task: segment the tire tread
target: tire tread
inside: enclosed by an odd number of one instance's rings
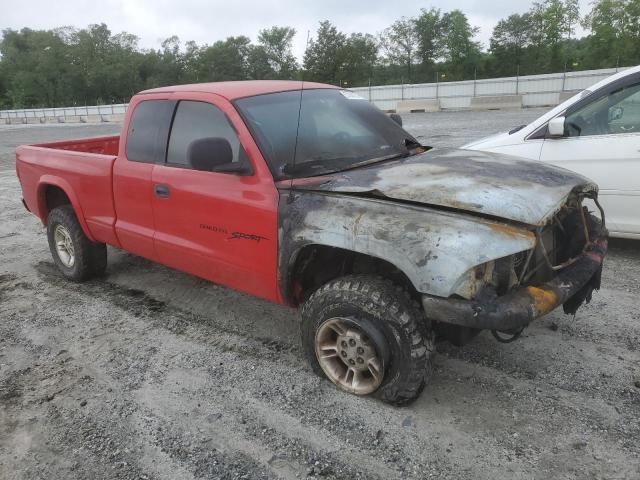
[[[49,214],[47,224],[47,233],[50,249],[55,263],[62,273],[70,280],[77,282],[82,282],[94,277],[104,274],[107,264],[107,259],[106,244],[93,242],[87,237],[78,221],[74,210],[71,205],[62,205],[52,210]],[[53,240],[53,229],[56,224],[64,225],[71,235],[74,245],[76,263],[72,269],[65,267],[60,261]]]
[[[432,361],[435,350],[435,336],[420,306],[409,294],[407,290],[382,277],[369,275],[350,275],[330,281],[314,292],[302,306],[303,329],[314,322],[315,311],[319,305],[326,306],[343,303],[358,305],[369,313],[390,322],[395,322],[405,333],[410,350],[410,361],[403,368],[405,372],[403,381],[382,385],[376,394],[384,401],[396,405],[404,405],[415,399],[421,392],[432,374],[433,366]],[[316,372],[324,375],[316,360],[313,345],[309,346],[305,341],[305,350]],[[303,342],[306,337],[303,333]]]

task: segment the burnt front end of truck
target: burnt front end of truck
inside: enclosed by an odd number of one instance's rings
[[[462,281],[456,293],[448,298],[427,295],[423,295],[422,302],[427,316],[441,326],[448,336],[454,331],[457,344],[465,343],[465,332],[477,332],[484,329],[492,330],[497,339],[508,341],[516,338],[529,323],[562,305],[565,314],[574,314],[581,305],[590,301],[593,291],[599,289],[603,262],[607,251],[608,233],[606,229],[604,212],[597,200],[597,192],[571,194],[561,208],[540,225],[531,229],[536,238],[534,248],[477,266]],[[588,198],[595,207],[596,212],[590,212],[586,205]]]

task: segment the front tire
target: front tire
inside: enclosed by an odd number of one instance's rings
[[[81,282],[103,274],[106,268],[107,260],[106,244],[92,242],[84,233],[79,223],[71,205],[64,205],[54,209],[49,213],[47,225],[47,232],[49,247],[55,263],[58,268],[65,277],[76,282]]]
[[[433,333],[423,312],[407,292],[387,280],[372,275],[350,275],[331,281],[314,292],[302,307],[302,341],[307,358],[316,373],[329,379],[341,389],[359,395],[373,394],[384,401],[396,405],[404,405],[418,397],[432,373],[432,358],[435,351]]]

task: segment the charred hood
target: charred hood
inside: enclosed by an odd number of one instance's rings
[[[417,155],[328,175],[295,180],[295,189],[382,197],[398,201],[452,209],[533,225],[541,225],[558,210],[572,192],[597,193],[597,186],[588,179],[570,171],[546,164],[493,153],[455,149],[433,149]]]

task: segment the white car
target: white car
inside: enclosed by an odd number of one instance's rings
[[[503,153],[548,162],[574,171],[592,179],[601,187],[599,197],[606,214],[606,223],[611,236],[640,239],[640,65],[613,75],[576,95],[527,125],[464,145],[462,148]]]

